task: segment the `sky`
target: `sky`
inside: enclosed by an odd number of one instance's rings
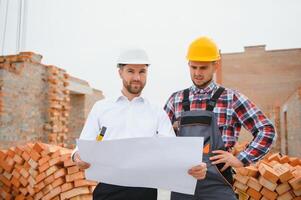
[[[26,0],[25,7],[27,11],[25,15],[22,31],[21,51],[32,51],[43,55],[42,63],[57,66],[66,70],[71,75],[88,81],[91,87],[102,90],[105,96],[110,98],[120,94],[121,83],[116,66],[117,57],[121,49],[132,47],[138,47],[146,50],[152,63],[149,69],[147,84],[142,94],[152,102],[163,106],[170,95],[175,91],[189,87],[191,83],[189,72],[185,55],[190,42],[201,36],[209,36],[216,42],[223,53],[240,52],[244,51],[244,46],[261,45],[265,44],[267,50],[276,49],[301,48],[301,0],[229,0],[225,1],[219,0],[155,0],[149,1],[141,0]],[[18,0],[0,0],[0,31],[2,51],[5,54],[16,54]],[[7,24],[5,30],[5,9],[7,5]]]

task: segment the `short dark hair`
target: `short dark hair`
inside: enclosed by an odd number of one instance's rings
[[[118,64],[117,65],[118,68],[122,68],[124,66],[128,64],[124,64],[120,63]],[[148,67],[150,65],[148,64],[144,64]]]

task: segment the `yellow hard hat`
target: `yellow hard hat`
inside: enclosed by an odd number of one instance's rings
[[[216,61],[220,59],[220,55],[219,50],[217,46],[214,42],[214,41],[207,37],[200,37],[192,42],[189,47],[186,58],[191,61],[204,61],[204,62],[208,61],[208,62],[212,61]]]

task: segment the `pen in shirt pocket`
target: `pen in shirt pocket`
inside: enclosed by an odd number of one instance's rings
[[[107,129],[104,125],[100,130],[100,131],[96,138],[97,141],[102,141],[103,138]]]

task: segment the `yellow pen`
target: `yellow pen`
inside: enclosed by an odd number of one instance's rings
[[[107,129],[107,128],[103,126],[100,131],[100,132],[96,138],[97,141],[102,141],[103,138]]]

